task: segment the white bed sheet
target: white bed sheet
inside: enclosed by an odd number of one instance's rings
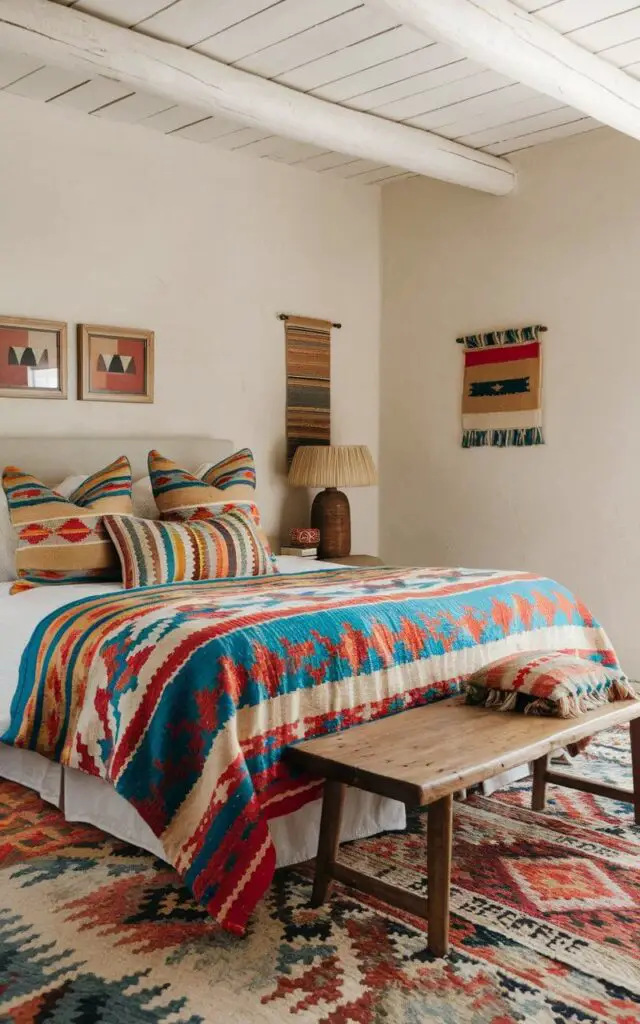
[[[63,809],[67,820],[92,824],[106,832],[162,858],[163,852],[160,842],[132,806],[103,781],[71,769],[65,769],[35,753],[12,748],[0,743],[0,776],[35,790],[47,801]],[[13,597],[9,596],[10,583],[0,582],[0,736],[9,725],[11,703],[16,687],[22,653],[38,623],[47,615],[72,601],[119,590],[119,584],[91,584],[60,587],[39,587]],[[278,867],[308,860],[316,854],[320,817],[320,800],[269,824],[276,849]],[[349,789],[345,805],[343,838],[350,839],[373,835],[384,830],[405,828],[405,807],[398,802]],[[330,564],[310,559],[282,556],[278,560],[278,568],[284,573],[321,570]]]

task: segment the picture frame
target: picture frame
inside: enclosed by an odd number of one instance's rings
[[[63,322],[36,318],[0,316],[0,398],[34,398],[67,399],[67,324]]]
[[[154,331],[139,329],[87,324],[79,324],[77,330],[78,362],[78,399],[86,401],[106,401],[151,403],[154,399]]]

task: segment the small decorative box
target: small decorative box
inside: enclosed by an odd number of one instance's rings
[[[289,538],[292,546],[300,547],[313,546],[317,546],[320,541],[320,529],[308,527],[304,528],[300,527],[290,528],[289,534]]]

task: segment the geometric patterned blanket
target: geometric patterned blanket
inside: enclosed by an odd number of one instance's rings
[[[581,603],[556,582],[526,573],[459,570],[372,568],[189,583],[146,588],[79,600],[55,611],[38,625],[24,653],[10,727],[1,742],[25,748],[107,781],[135,807],[161,841],[166,855],[201,905],[229,931],[243,933],[248,917],[270,884],[276,864],[268,822],[320,796],[318,782],[291,770],[282,757],[286,745],[457,694],[461,680],[483,665],[518,650],[568,650],[615,668],[618,662],[608,638]]]

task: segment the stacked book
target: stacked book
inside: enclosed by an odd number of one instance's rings
[[[317,547],[300,547],[295,545],[281,546],[281,555],[291,555],[301,557],[317,558],[318,551]]]
[[[289,545],[281,547],[281,554],[302,557],[317,558],[318,551],[318,547],[320,540],[320,530],[313,528],[292,528],[289,533]]]

